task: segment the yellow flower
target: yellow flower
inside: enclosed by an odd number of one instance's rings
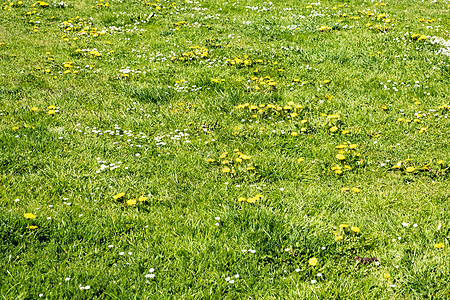
[[[246,198],[244,197],[239,197],[238,200],[238,202],[242,202],[246,201]]]
[[[298,136],[298,133],[296,132],[291,132],[291,136]]]
[[[224,167],[222,170],[223,173],[230,173],[231,171],[232,170],[228,167]]]
[[[411,166],[406,168],[406,172],[410,173],[415,171],[415,167]]]
[[[258,199],[254,197],[253,198],[249,198],[245,201],[252,204],[257,202],[255,201],[259,200]]]
[[[350,227],[346,224],[340,224],[339,227],[343,229]]]
[[[212,163],[216,161],[215,160],[211,158],[208,158],[207,161],[208,163]]]
[[[329,130],[331,131],[329,132],[333,132],[332,133],[337,131],[338,129],[338,127],[334,126],[332,126]]]
[[[114,200],[117,200],[123,197],[124,195],[125,197],[125,193],[122,192],[122,193],[117,194],[113,196]]]
[[[297,162],[304,162],[305,160],[305,159],[301,157],[297,159]]]
[[[351,191],[355,193],[358,193],[362,191],[358,188],[356,187],[352,187],[354,188],[351,188]]]
[[[346,157],[342,154],[337,154],[336,157],[338,160],[345,160]]]
[[[360,233],[361,231],[358,227],[354,226],[355,227],[351,227],[351,231],[353,231],[355,233]]]
[[[30,229],[34,230],[32,229],[36,229],[39,227],[35,225],[27,225],[26,229],[27,228]]]
[[[436,249],[440,249],[445,247],[445,245],[442,241],[442,243],[435,244],[434,247]]]
[[[56,106],[55,105],[51,105],[46,108],[49,110],[55,110],[56,108]]]
[[[12,130],[18,130],[20,128],[16,126],[17,127],[12,127]]]
[[[49,110],[47,113],[50,115],[54,115],[56,112],[56,110]]]
[[[24,213],[24,217],[27,219],[35,219],[36,217],[37,216],[31,213]]]
[[[342,193],[343,192],[348,191],[351,189],[347,187],[345,187],[341,188]]]
[[[34,112],[35,112],[39,109],[36,107],[31,107],[30,110]]]
[[[149,198],[142,196],[138,198],[138,201],[143,202],[144,202]]]
[[[220,157],[221,159],[225,158],[228,154],[228,152],[225,152],[221,154]]]
[[[310,266],[316,266],[318,262],[317,258],[313,257],[311,258],[310,258],[308,262]]]
[[[136,205],[137,202],[136,199],[130,199],[126,201],[127,206],[132,206]]]
[[[339,241],[343,239],[343,236],[339,235],[337,236],[335,236],[335,241]]]
[[[385,273],[384,272],[383,277],[387,280],[389,280],[391,278],[389,274]]]

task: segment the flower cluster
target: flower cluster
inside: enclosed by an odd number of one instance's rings
[[[227,174],[236,175],[243,172],[254,172],[255,168],[251,161],[251,156],[244,154],[237,149],[234,149],[232,153],[226,152],[222,153],[217,160],[212,158],[208,158],[207,161],[208,163],[213,164],[220,166],[221,170],[220,170],[223,174]]]
[[[209,50],[205,47],[198,46],[194,46],[189,48],[191,50],[187,52],[183,52],[181,56],[177,57],[178,56],[172,56],[171,60],[175,62],[178,61],[184,62],[191,61],[197,59],[204,59],[208,57],[209,55]]]
[[[334,156],[339,163],[332,165],[331,169],[335,174],[340,175],[346,172],[353,170],[364,162],[360,159],[361,157],[361,153],[357,152],[357,145],[345,142],[335,147],[338,153]]]
[[[121,193],[119,193],[113,196],[113,199],[119,201],[119,203],[120,203],[126,206],[136,206],[137,204],[141,204],[147,201],[148,199],[148,198],[144,196],[140,196],[136,198],[127,198],[125,193],[123,192]]]
[[[263,198],[264,196],[262,194],[258,194],[253,197],[247,198],[243,197],[239,197],[238,200],[238,202],[246,202],[252,204],[256,203],[257,202]]]

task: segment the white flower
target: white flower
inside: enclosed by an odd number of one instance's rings
[[[315,280],[311,280],[311,284],[314,284],[318,281]]]
[[[71,279],[72,278],[69,277],[65,278],[65,281],[70,281]]]
[[[226,281],[228,281],[226,282],[230,281],[231,278],[230,277],[226,277],[225,280]]]
[[[120,252],[119,255],[124,255],[125,253],[124,252]]]
[[[220,226],[220,224],[219,223],[215,223],[215,226]]]
[[[409,227],[409,224],[411,223],[404,222],[401,224],[405,227]]]
[[[155,276],[155,274],[147,274],[146,273],[145,278],[154,278]]]
[[[239,278],[239,274],[237,274],[233,276],[236,278]]]
[[[229,280],[229,283],[232,284],[236,281],[233,280]]]
[[[322,277],[322,275],[323,274],[319,273],[315,276],[320,277]]]
[[[298,268],[294,270],[297,272],[300,272],[300,269]]]
[[[215,220],[220,221],[220,217],[215,217]]]
[[[153,273],[155,269],[154,268],[150,268],[149,271],[151,273]]]

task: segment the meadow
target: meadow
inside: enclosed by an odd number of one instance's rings
[[[66,0],[53,2],[16,0],[0,3],[0,299],[449,299],[450,169],[450,0],[323,1],[161,0]]]

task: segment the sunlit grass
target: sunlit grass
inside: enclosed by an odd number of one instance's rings
[[[86,1],[58,2],[13,1],[0,5],[0,236],[0,294],[5,299],[111,298],[115,299],[244,298],[447,299],[449,292],[448,234],[450,153],[449,88],[449,1],[348,2],[330,1],[319,3],[287,1],[277,3],[206,1]]]

